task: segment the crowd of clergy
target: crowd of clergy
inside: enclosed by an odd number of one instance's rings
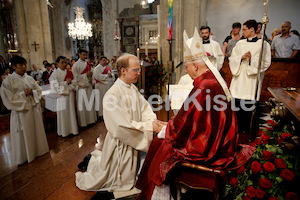
[[[249,105],[260,98],[255,96],[258,65],[262,44],[262,25],[253,20],[248,20],[242,25],[236,22],[232,26],[232,33],[223,41],[223,48],[213,39],[210,27],[202,25],[199,35],[197,28],[190,39],[184,31],[184,63],[187,75],[183,76],[180,84],[193,84],[193,88],[189,95],[196,98],[201,107],[205,108],[207,94],[213,97],[222,94],[225,98],[220,100],[227,106],[227,110],[217,111],[213,109],[206,111],[200,111],[191,101],[188,105],[188,109],[181,108],[172,119],[167,122],[159,121],[148,102],[140,93],[135,85],[140,74],[139,61],[135,55],[124,54],[118,58],[114,57],[111,66],[104,55],[96,64],[87,61],[88,52],[81,48],[78,53],[79,57],[77,61],[68,59],[60,55],[53,66],[47,62],[44,63],[46,70],[41,73],[35,64],[29,76],[26,72],[28,62],[22,57],[16,56],[11,59],[11,65],[15,72],[4,78],[1,87],[1,96],[3,103],[11,112],[11,125],[10,129],[14,163],[19,164],[30,162],[36,157],[44,154],[49,151],[44,126],[40,101],[42,97],[42,89],[39,85],[50,85],[51,91],[56,94],[57,135],[64,137],[78,134],[78,127],[84,127],[94,123],[99,119],[104,120],[107,132],[102,151],[95,150],[91,154],[86,171],[77,171],[76,176],[76,186],[83,190],[96,191],[100,190],[117,191],[131,190],[135,186],[142,190],[139,199],[150,199],[153,195],[163,196],[166,190],[164,183],[171,174],[176,164],[180,162],[197,162],[212,168],[225,170],[243,165],[251,156],[253,152],[253,147],[245,145],[242,151],[248,152],[247,156],[237,158],[237,136],[237,132],[248,132],[251,113],[241,110],[236,113],[231,109],[230,102],[234,100],[237,107],[242,108],[241,101],[249,101]],[[265,37],[263,50],[260,83],[257,93],[260,93],[264,72],[268,69],[271,63],[271,57],[294,58],[300,49],[299,37],[291,33],[291,22],[283,22],[280,34],[277,28],[269,39]],[[228,58],[231,72],[233,76],[229,89],[219,71],[222,67],[225,58]],[[144,166],[137,182],[137,173],[139,169],[140,151],[148,152]],[[134,109],[128,109],[128,105],[134,105]],[[197,94],[197,89],[201,89],[201,93]],[[98,95],[93,91],[98,90]],[[99,97],[94,101],[95,96]],[[213,101],[211,106],[215,105]]]

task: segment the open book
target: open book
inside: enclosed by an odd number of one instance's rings
[[[187,84],[183,85],[179,84],[181,85],[169,85],[170,92],[169,90],[169,97],[172,111],[173,110],[178,110],[182,107],[183,103],[186,99],[191,91],[193,87],[193,84]],[[167,88],[168,91],[168,86],[166,86]]]

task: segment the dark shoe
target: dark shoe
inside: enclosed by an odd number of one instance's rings
[[[90,154],[86,156],[81,163],[78,164],[78,168],[81,170],[82,170],[86,171],[87,169],[88,164],[91,157],[91,154]]]
[[[114,192],[103,191],[99,191],[89,200],[110,200],[115,199],[113,193]]]

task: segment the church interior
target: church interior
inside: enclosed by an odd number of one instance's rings
[[[185,41],[183,31],[191,38],[195,28],[202,34],[200,27],[205,26],[211,27],[209,39],[215,41],[223,52],[224,43],[229,44],[226,36],[234,37],[232,24],[236,22],[242,24],[251,18],[262,23],[262,39],[273,50],[272,40],[275,29],[283,33],[282,23],[290,22],[290,32],[298,33],[298,38],[292,50],[296,54],[293,58],[272,56],[270,64],[262,77],[260,89],[256,84],[259,95],[255,104],[260,114],[258,118],[259,130],[252,129],[238,133],[238,144],[257,145],[279,155],[272,160],[284,159],[293,177],[287,184],[292,191],[278,192],[287,179],[281,173],[277,164],[274,170],[263,177],[274,181],[272,186],[263,189],[263,195],[269,199],[300,199],[300,194],[296,187],[300,182],[299,158],[300,98],[300,52],[299,33],[300,29],[299,12],[300,0],[254,0],[250,1],[240,0],[89,0],[0,0],[0,85],[5,79],[13,74],[11,59],[15,56],[22,56],[27,61],[26,72],[29,77],[40,71],[41,75],[33,75],[35,80],[42,90],[40,102],[43,124],[49,148],[47,153],[36,157],[33,161],[15,164],[12,159],[11,128],[18,122],[10,120],[12,111],[5,106],[5,102],[0,99],[0,199],[88,199],[135,199],[140,192],[137,188],[126,191],[111,192],[103,191],[84,191],[75,186],[75,173],[79,170],[78,165],[92,152],[97,149],[101,151],[108,130],[102,116],[97,116],[96,121],[85,126],[78,126],[78,134],[70,134],[63,137],[56,133],[59,125],[55,98],[47,93],[51,84],[46,84],[42,74],[48,70],[46,63],[54,70],[58,70],[57,57],[65,56],[67,70],[72,70],[73,62],[81,59],[80,50],[85,49],[87,53],[87,62],[95,69],[104,57],[116,80],[119,76],[116,61],[124,52],[134,55],[138,58],[140,67],[139,76],[136,86],[146,100],[152,95],[160,95],[156,102],[154,112],[159,120],[166,122],[176,116],[178,110],[168,110],[167,99],[171,93],[170,85],[177,85],[186,73],[185,64]],[[190,189],[190,195],[181,195],[182,199],[198,199],[199,195],[203,195],[204,199],[258,199],[262,192],[251,198],[245,185],[238,182],[242,180],[249,183],[238,174],[234,179],[230,177],[227,182],[222,179],[218,185],[199,187],[200,192]],[[228,88],[235,76],[231,70],[231,59],[224,50],[219,73],[224,80]],[[266,164],[266,156],[261,158],[256,153],[251,159]],[[259,183],[254,181],[247,187],[256,188],[258,192]],[[270,135],[265,144],[264,137],[267,133],[277,133],[276,137]],[[207,178],[213,177],[215,185],[218,179],[214,173]],[[268,141],[276,142],[277,135],[280,140],[273,146]],[[241,37],[244,31],[241,27],[239,33]],[[146,155],[142,154],[141,166]],[[249,168],[252,175],[253,169],[249,163]],[[261,63],[263,58],[259,54]],[[234,196],[227,195],[231,192]],[[240,84],[240,88],[246,87]]]

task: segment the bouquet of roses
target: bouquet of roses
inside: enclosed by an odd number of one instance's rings
[[[262,199],[275,200],[285,200],[283,199],[291,200],[298,199],[297,189],[294,188],[300,183],[296,183],[298,160],[298,153],[287,152],[287,150],[282,145],[290,140],[292,136],[286,126],[282,127],[276,122],[272,120],[268,120],[267,124],[269,125],[266,129],[260,130],[259,137],[253,142],[249,144],[257,147],[252,157],[245,166],[243,166],[235,171],[230,172],[224,190],[223,197],[238,200]]]
[[[146,67],[145,70],[145,75],[146,81],[145,79],[146,88],[150,88],[148,89],[151,90],[146,93],[152,93],[154,89],[154,86],[162,85],[165,80],[165,77],[167,73],[166,69],[164,68],[162,63],[161,63],[155,58],[148,58],[144,60],[152,64],[152,66]]]

